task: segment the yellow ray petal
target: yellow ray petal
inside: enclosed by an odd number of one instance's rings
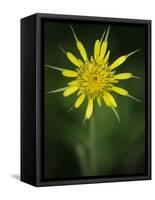
[[[106,105],[109,107],[117,107],[117,106],[116,102],[114,98],[109,92],[105,91],[103,97],[104,100]]]
[[[105,55],[107,48],[108,43],[107,40],[104,40],[101,46],[100,53],[100,59],[103,59]]]
[[[83,42],[80,42],[76,34],[75,33],[75,32],[72,26],[71,25],[71,29],[73,33],[76,43],[78,49],[84,61],[87,61],[88,59],[86,51],[83,44],[81,43]]]
[[[94,57],[92,56],[90,56],[90,61],[93,62],[94,61]]]
[[[139,51],[139,49],[137,50],[132,52],[126,55],[124,55],[115,60],[109,67],[110,70],[112,70],[119,66],[125,62],[127,58]]]
[[[68,52],[66,54],[67,57],[75,66],[80,67],[81,65],[79,61],[72,53]]]
[[[89,99],[88,102],[85,116],[85,119],[90,119],[91,116],[93,112],[93,99]]]
[[[100,41],[98,40],[95,41],[94,50],[94,56],[95,60],[99,55],[100,49]]]
[[[104,59],[104,62],[107,63],[109,59],[110,54],[110,50],[109,50],[106,55]]]
[[[100,97],[97,97],[97,102],[99,106],[103,105],[101,104],[101,100]]]
[[[114,75],[115,80],[116,79],[123,80],[128,79],[132,77],[132,74],[130,73],[122,73]]]
[[[81,95],[82,93],[80,89],[77,93],[77,96]]]
[[[71,86],[69,87],[64,91],[63,96],[66,97],[72,94],[78,90],[78,86]]]
[[[103,99],[105,103],[108,107],[112,107],[111,102],[107,96],[105,95],[103,95]]]
[[[70,82],[69,81],[68,85],[73,86],[78,85],[78,81],[76,80],[74,80]]]
[[[82,66],[83,66],[84,63],[83,63],[81,59],[78,59],[81,67]]]
[[[112,78],[108,80],[112,83],[118,83],[119,81],[114,78]]]
[[[87,61],[88,59],[86,51],[83,44],[81,43],[83,42],[78,41],[77,42],[76,41],[77,47],[84,61]]]
[[[124,96],[128,96],[128,91],[122,88],[118,87],[112,87],[112,90],[117,93]]]
[[[107,31],[106,34],[104,41],[102,43],[100,51],[100,59],[102,60],[104,57],[107,50],[108,43],[108,39],[110,28],[110,26],[109,26]]]
[[[62,72],[63,76],[68,77],[77,77],[78,75],[79,74],[75,71],[71,70],[63,70]]]
[[[85,95],[83,93],[82,95],[78,97],[74,105],[75,108],[79,108],[80,106],[83,102],[85,98]]]
[[[109,67],[110,70],[113,70],[114,69],[123,63],[124,63],[127,58],[126,54],[125,56],[122,56],[115,60]]]

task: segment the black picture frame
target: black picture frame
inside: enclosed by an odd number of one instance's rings
[[[98,183],[108,182],[125,181],[147,180],[151,180],[151,20],[127,19],[109,18],[99,17],[77,16],[67,15],[45,14],[38,13],[21,19],[21,181],[28,183],[35,186],[45,186],[60,185],[75,184]],[[44,20],[70,21],[74,22],[78,21],[83,22],[90,22],[97,23],[104,22],[126,24],[132,24],[137,25],[141,24],[145,26],[146,34],[145,42],[146,46],[146,63],[147,68],[145,70],[146,74],[145,87],[146,85],[145,98],[146,99],[145,106],[146,110],[145,111],[146,129],[145,127],[146,135],[145,140],[146,150],[145,154],[146,158],[146,170],[145,174],[133,175],[126,176],[104,177],[95,177],[77,178],[79,177],[62,179],[45,180],[43,176],[43,113],[43,100],[44,102],[43,93],[43,71],[42,66],[43,62],[42,37],[43,37],[42,28]]]

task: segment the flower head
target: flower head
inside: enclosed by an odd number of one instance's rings
[[[73,65],[74,69],[72,70],[46,65],[49,67],[61,71],[62,75],[73,80],[69,81],[67,86],[50,92],[48,93],[52,93],[64,91],[62,96],[67,97],[74,93],[77,93],[77,98],[74,104],[74,108],[79,108],[84,101],[87,100],[87,106],[85,115],[85,119],[89,119],[92,115],[95,101],[97,101],[98,105],[101,106],[103,101],[106,106],[110,107],[114,112],[120,122],[119,116],[116,110],[117,104],[112,94],[114,92],[118,94],[123,96],[127,96],[136,100],[139,101],[139,100],[129,94],[127,90],[123,88],[116,86],[120,81],[125,80],[132,78],[137,78],[137,77],[128,72],[122,73],[117,74],[115,69],[125,62],[127,58],[128,58],[139,50],[137,50],[125,55],[123,55],[116,59],[113,63],[109,65],[110,50],[108,50],[108,43],[109,29],[105,32],[103,34],[100,40],[98,38],[95,42],[94,47],[94,55],[89,58],[86,51],[84,46],[75,33],[72,27],[71,27],[75,40],[77,48],[80,54],[80,58],[75,57],[70,51],[65,51],[61,48],[63,52],[69,60]]]

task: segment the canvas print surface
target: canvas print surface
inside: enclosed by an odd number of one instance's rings
[[[145,109],[145,65],[146,61],[145,54],[145,26],[141,25],[114,23],[96,23],[84,22],[44,20],[43,27],[43,50],[44,102],[43,109],[44,107],[43,164],[43,177],[47,180],[87,177],[115,177],[141,175],[145,173],[146,169],[146,156]]]

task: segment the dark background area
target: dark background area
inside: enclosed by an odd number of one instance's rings
[[[118,85],[128,90],[130,94],[136,97],[142,101],[141,103],[135,101],[129,98],[113,94],[118,104],[117,110],[121,119],[121,123],[118,122],[113,112],[104,105],[101,107],[95,106],[96,140],[96,157],[97,175],[101,176],[124,175],[137,174],[145,172],[145,28],[143,25],[139,26],[123,24],[97,24],[58,22],[54,22],[46,21],[44,25],[44,64],[47,64],[68,69],[76,68],[68,61],[66,57],[59,48],[60,44],[66,51],[68,50],[78,57],[79,55],[70,26],[72,24],[78,37],[83,43],[89,56],[93,55],[94,43],[96,39],[100,39],[103,32],[110,25],[110,32],[108,46],[111,51],[110,63],[120,56],[131,52],[139,48],[142,50],[131,57],[117,69],[117,73],[122,72],[130,72],[142,78],[140,80],[134,79],[123,81]],[[78,158],[75,149],[76,145],[84,145],[88,138],[88,121],[83,125],[83,120],[86,107],[86,102],[77,110],[68,111],[75,101],[77,95],[72,95],[66,98],[63,97],[62,93],[46,94],[46,92],[60,88],[65,87],[67,82],[71,79],[62,76],[61,72],[45,67],[44,75],[45,83],[45,103],[44,108],[45,112],[44,133],[44,177],[48,179],[51,178],[61,178],[78,177],[82,176]]]

